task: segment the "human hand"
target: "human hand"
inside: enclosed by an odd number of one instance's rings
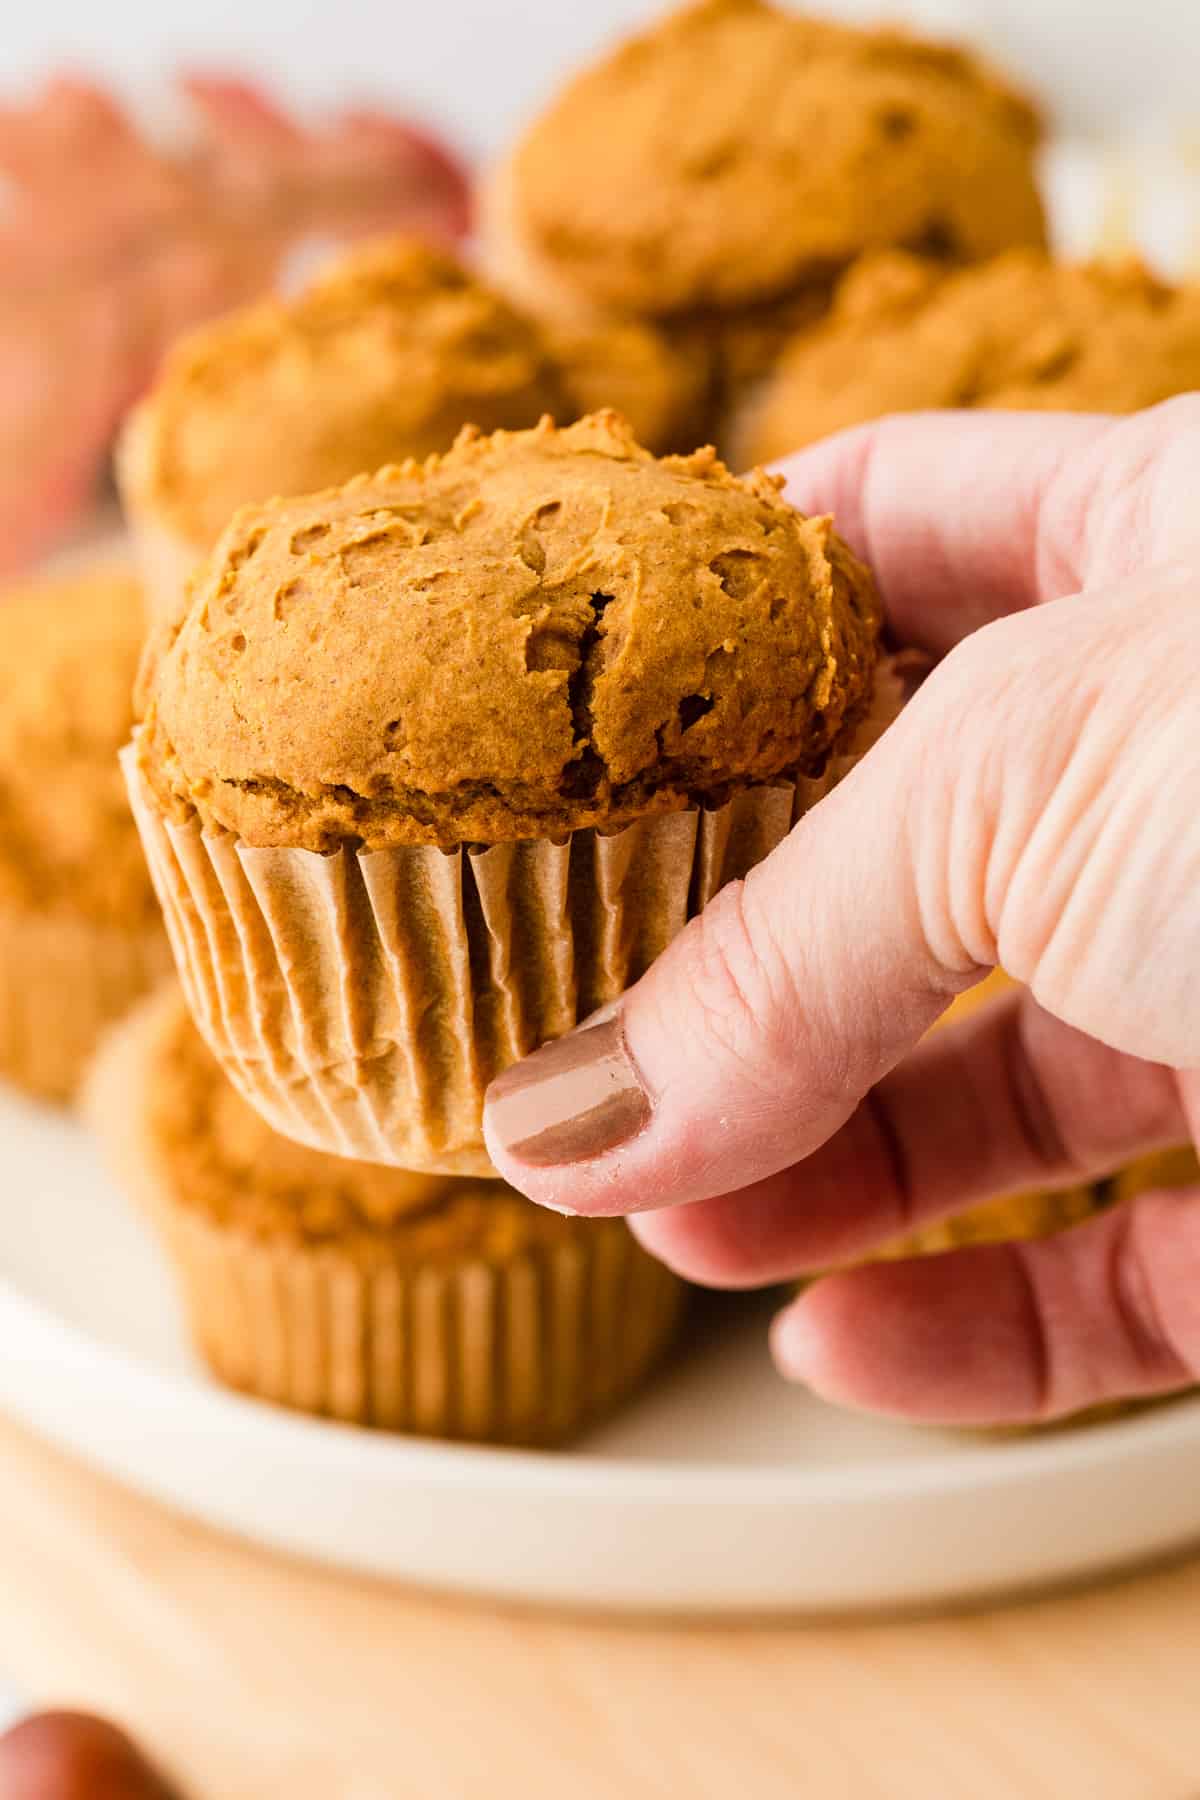
[[[93,496],[120,418],[153,378],[165,347],[180,330],[269,286],[274,266],[252,234],[234,226],[186,164],[149,145],[126,112],[102,89],[77,79],[55,78],[28,100],[0,105],[0,385],[0,573],[33,559],[83,511]]]
[[[315,124],[302,124],[256,83],[209,72],[190,72],[180,83],[202,125],[200,160],[208,181],[233,204],[268,220],[285,222],[292,237],[322,236],[345,242],[378,232],[407,231],[452,243],[469,231],[471,220],[470,183],[463,165],[437,138],[378,108],[351,107]]]
[[[932,1218],[1011,1190],[1069,1184],[1108,1172],[1137,1154],[1200,1134],[1200,527],[1193,495],[1200,458],[1200,399],[1185,398],[1133,418],[975,413],[900,417],[829,440],[786,463],[789,497],[806,512],[827,512],[876,571],[893,635],[943,658],[886,738],[745,882],[729,888],[678,937],[608,1019],[545,1048],[492,1085],[486,1117],[488,1147],[501,1173],[536,1200],[584,1214],[630,1213],[642,1242],[686,1277],[727,1288],[774,1283],[848,1261]],[[1055,1238],[854,1269],[821,1278],[778,1317],[772,1343],[780,1369],[838,1402],[930,1421],[993,1424],[1059,1416],[1114,1397],[1158,1393],[1200,1380],[1200,1192],[1147,1194]],[[950,1000],[999,962],[1028,988],[921,1042]]]

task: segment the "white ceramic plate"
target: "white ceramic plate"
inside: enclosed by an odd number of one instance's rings
[[[937,1603],[1070,1578],[1166,1552],[1200,1536],[1200,1402],[1185,1402],[1100,1428],[1030,1439],[984,1441],[898,1428],[838,1413],[788,1389],[774,1377],[764,1349],[762,1303],[703,1314],[698,1342],[654,1391],[571,1453],[540,1454],[457,1447],[379,1435],[290,1415],[221,1391],[204,1376],[187,1347],[167,1272],[142,1228],[110,1186],[83,1131],[67,1121],[0,1094],[0,1407],[128,1484],[205,1521],[285,1551],[419,1584],[539,1602],[695,1612],[841,1609]]]

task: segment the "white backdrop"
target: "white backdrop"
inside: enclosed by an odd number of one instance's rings
[[[569,66],[612,33],[653,15],[660,0],[126,0],[124,0],[0,0],[0,85],[11,87],[54,63],[68,62],[102,71],[142,90],[163,70],[185,60],[218,59],[275,75],[297,96],[317,100],[351,92],[409,100],[418,111],[451,127],[464,143],[479,150],[501,141]],[[969,33],[1004,57],[1053,100],[1073,127],[1143,128],[1171,122],[1200,136],[1200,0],[813,0],[814,9],[870,18],[882,13]]]

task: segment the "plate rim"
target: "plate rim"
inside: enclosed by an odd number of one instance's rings
[[[483,1477],[500,1488],[537,1486],[540,1493],[560,1498],[586,1492],[591,1501],[605,1495],[624,1504],[669,1497],[673,1506],[738,1502],[776,1506],[787,1500],[807,1506],[877,1501],[882,1494],[896,1501],[1022,1485],[1039,1476],[1079,1474],[1149,1456],[1155,1450],[1191,1440],[1200,1451],[1200,1396],[1183,1395],[1149,1410],[1073,1430],[957,1445],[895,1462],[872,1460],[809,1469],[796,1462],[728,1465],[710,1460],[650,1459],[585,1451],[529,1449],[438,1440],[376,1430],[325,1417],[309,1416],[224,1387],[201,1371],[176,1372],[92,1333],[28,1293],[0,1271],[0,1336],[15,1324],[27,1337],[32,1329],[50,1355],[84,1362],[92,1380],[111,1375],[153,1400],[177,1396],[182,1389],[214,1418],[274,1438],[282,1448],[301,1449],[319,1445],[323,1456],[359,1465],[364,1458],[396,1477],[408,1472],[428,1484],[456,1487]],[[37,1406],[19,1409],[27,1420],[36,1418]]]

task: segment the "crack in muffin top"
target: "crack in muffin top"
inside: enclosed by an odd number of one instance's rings
[[[147,662],[140,762],[163,807],[259,846],[380,848],[403,843],[474,844],[553,835],[724,798],[737,787],[822,768],[870,704],[880,619],[873,582],[824,518],[806,519],[784,500],[775,477],[733,478],[711,450],[658,460],[641,448],[620,416],[605,411],[560,431],[547,419],[529,433],[463,434],[448,455],[385,470],[316,496],[242,510],[194,581],[186,620]]]
[[[1013,245],[1042,243],[1046,228],[1033,170],[1039,123],[1028,103],[967,53],[890,30],[869,31],[796,15],[758,0],[698,0],[621,45],[571,80],[520,141],[505,174],[504,228],[562,283],[593,304],[652,314],[742,305],[830,276],[864,250],[889,245],[926,248],[953,260],[975,260]]]
[[[385,463],[445,450],[468,421],[484,429],[525,427],[564,405],[556,369],[536,327],[443,251],[412,238],[383,240],[347,256],[293,299],[264,301],[190,335],[172,350],[155,390],[134,414],[121,451],[122,487],[134,513],[149,512],[206,553],[239,506],[279,494],[313,491]]]

